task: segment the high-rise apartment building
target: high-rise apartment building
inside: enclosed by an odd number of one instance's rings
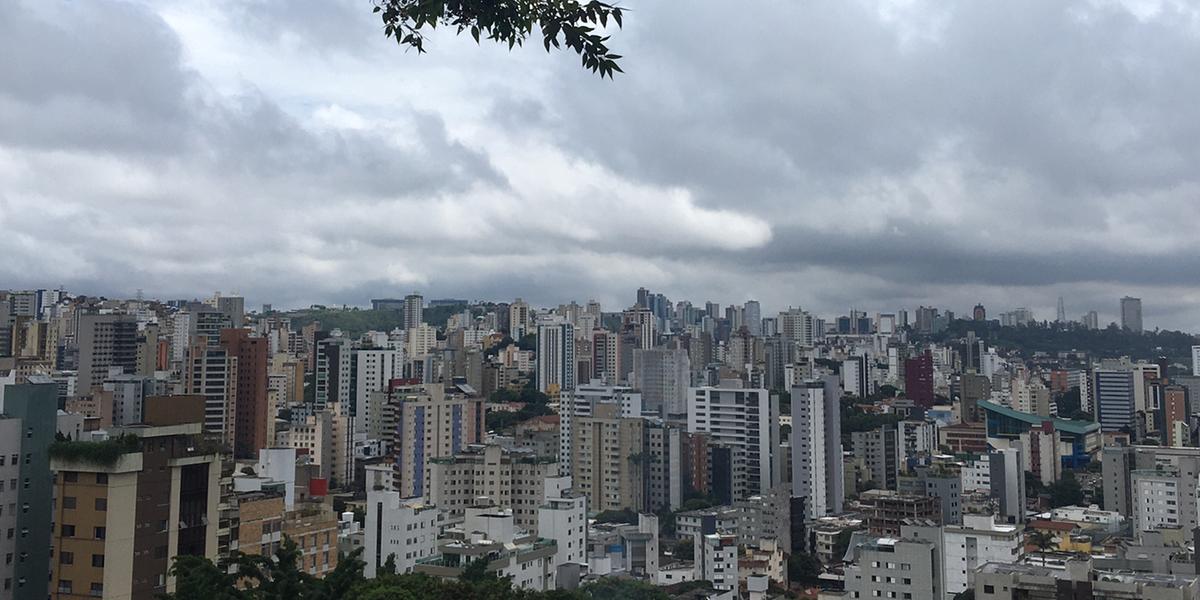
[[[647,349],[654,348],[657,344],[657,316],[649,309],[638,305],[625,310],[622,316],[622,329],[632,333],[634,342],[630,349]]]
[[[369,438],[377,437],[381,426],[384,406],[388,388],[391,381],[402,377],[405,354],[403,349],[360,348],[353,352],[355,386],[354,384],[354,425],[356,433],[364,433]]]
[[[763,323],[760,303],[756,300],[747,300],[743,306],[744,324],[747,328],[750,334],[757,337],[763,335],[762,327]]]
[[[904,366],[905,396],[919,406],[927,408],[933,406],[935,402],[933,386],[933,359],[929,350],[922,354],[911,358],[905,359]]]
[[[430,459],[440,457],[450,457],[464,450],[468,445],[479,443],[484,437],[485,407],[483,399],[468,397],[456,391],[451,391],[441,384],[421,384],[410,381],[394,381],[389,393],[386,421],[390,426],[386,427],[392,434],[390,446],[394,461],[395,488],[406,498],[425,496]]]
[[[570,323],[560,319],[539,323],[537,331],[537,383],[539,391],[556,397],[563,391],[574,389],[576,372],[574,326]]]
[[[677,415],[686,415],[687,391],[691,384],[691,364],[686,350],[678,348],[671,349],[660,348],[656,349],[636,349],[633,353],[633,387],[641,391],[643,407],[646,411],[664,416]]]
[[[78,327],[79,367],[76,388],[81,395],[90,394],[93,388],[101,384],[112,368],[122,368],[127,373],[136,373],[137,365],[138,332],[136,316],[124,314],[83,314],[78,317]]]
[[[713,482],[730,478],[732,500],[740,500],[753,495],[766,494],[778,479],[776,450],[779,444],[777,409],[772,404],[767,390],[735,387],[736,383],[723,381],[720,387],[689,387],[688,432],[708,434],[711,442],[729,450],[729,473],[713,473]],[[713,459],[713,469],[720,469],[724,461]]]
[[[238,361],[227,349],[216,345],[216,337],[210,345],[206,337],[197,337],[195,342],[189,348],[184,376],[184,394],[203,396],[205,404],[203,427],[206,435],[233,449],[236,426],[238,379]]]
[[[186,554],[216,559],[220,458],[196,441],[202,432],[203,404],[198,400],[188,403],[175,398],[163,398],[148,405],[145,425],[109,430],[110,440],[71,442],[90,449],[51,455],[52,468],[56,471],[53,546],[54,563],[50,570],[53,597],[65,599],[90,597],[149,599],[175,591],[175,580],[169,570],[175,558]],[[117,459],[113,462],[88,458],[115,451]]]
[[[850,357],[842,361],[841,375],[843,388],[846,394],[860,398],[864,398],[871,393],[869,366],[866,356],[859,355]]]
[[[875,486],[882,489],[893,490],[897,489],[897,479],[899,471],[897,430],[895,426],[884,425],[875,430],[862,432],[853,432],[851,436],[854,459],[865,466]]]
[[[1141,298],[1127,297],[1121,298],[1120,303],[1121,327],[1126,330],[1135,333],[1143,333],[1142,305]]]
[[[403,304],[403,326],[407,329],[417,328],[424,321],[423,314],[424,302],[423,298],[420,294],[414,293],[405,296]]]
[[[234,379],[237,401],[235,407],[233,451],[236,458],[255,458],[258,454],[258,450],[272,446],[274,441],[268,438],[268,423],[276,417],[274,413],[269,412],[268,391],[268,363],[270,356],[268,340],[263,337],[253,337],[248,329],[224,329],[220,335],[220,344],[229,358],[236,360],[236,375]]]
[[[364,537],[364,575],[368,578],[375,578],[390,556],[393,560],[398,574],[411,573],[419,560],[428,559],[436,554],[437,540],[441,518],[438,509],[419,498],[402,498],[401,494],[395,491],[368,489]]]
[[[1119,369],[1096,369],[1093,374],[1092,394],[1094,394],[1097,420],[1105,432],[1126,430],[1130,430],[1134,427],[1135,405],[1135,385],[1140,382],[1135,382],[1135,375],[1132,371]]]
[[[822,380],[813,380],[791,389],[791,406],[792,426],[790,442],[791,462],[792,497],[806,499],[805,517],[810,519],[840,513],[845,494],[841,440],[839,396],[836,377],[829,376]]]
[[[478,503],[485,497],[487,504],[513,510],[515,524],[529,531],[537,530],[538,508],[542,504],[546,479],[559,476],[556,456],[537,456],[534,452],[521,448],[510,448],[494,443],[484,445],[473,445],[450,457],[432,458],[429,462],[429,476],[425,499],[453,518],[463,518],[467,507]]]
[[[613,404],[619,407],[617,410],[620,417],[635,418],[642,416],[642,402],[640,393],[627,386],[614,386],[602,385],[598,380],[586,385],[581,385],[561,395],[559,413],[560,420],[559,429],[560,440],[559,451],[559,468],[562,475],[572,474],[573,450],[574,444],[573,439],[574,421],[580,417],[589,417],[594,415],[596,406],[603,404]]]
[[[13,377],[13,383],[0,382],[0,532],[8,532],[0,541],[0,553],[6,557],[0,568],[0,597],[6,598],[40,600],[47,597],[47,574],[50,570],[51,507],[53,500],[48,450],[56,434],[56,385],[45,376]]]
[[[509,333],[511,338],[518,341],[530,332],[531,318],[530,305],[518,297],[516,300],[509,305],[508,313],[509,329]]]
[[[591,416],[577,416],[572,419],[571,446],[571,476],[575,489],[587,499],[589,509],[597,511],[631,509],[640,510],[645,503],[644,460],[644,430],[646,421],[639,417],[624,417],[619,404],[601,403],[593,406]]]

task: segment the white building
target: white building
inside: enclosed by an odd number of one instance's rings
[[[962,489],[964,493],[985,492],[990,492],[991,484],[991,470],[990,461],[987,455],[972,455],[962,462],[960,471],[962,480]]]
[[[570,477],[555,477],[544,480],[545,499],[538,511],[538,535],[542,538],[555,540],[557,548],[554,563],[555,568],[568,564],[587,565],[587,506],[585,497],[571,493],[570,489],[571,481]]]
[[[574,389],[576,372],[574,326],[559,317],[539,323],[537,330],[537,351],[536,355],[537,371],[537,383],[539,391],[556,397],[562,391]]]
[[[1194,376],[1200,376],[1200,345],[1195,345],[1191,347],[1193,377]]]
[[[973,587],[973,575],[978,567],[989,562],[1015,563],[1021,554],[1022,546],[1022,533],[1016,525],[996,524],[991,515],[963,515],[963,526],[949,525],[943,528],[943,545],[945,556],[945,592],[947,600],[951,600],[959,593]]]
[[[840,513],[845,493],[840,426],[839,396],[835,378],[829,377],[823,380],[812,380],[803,385],[791,388],[791,408],[792,426],[790,444],[792,455],[791,467],[792,497],[808,498],[805,517],[810,519]]]
[[[384,406],[379,400],[379,393],[383,392],[386,401],[386,391],[391,380],[402,376],[405,359],[404,351],[400,349],[359,349],[353,354],[356,362],[355,385],[355,401],[356,413],[354,427],[356,433],[369,435],[371,429],[376,429],[383,416],[381,412]],[[375,401],[372,401],[372,394],[376,394]]]
[[[1180,476],[1178,469],[1169,466],[1156,469],[1146,469],[1134,470],[1131,475],[1131,485],[1134,532],[1149,531],[1160,528],[1172,528],[1181,527],[1188,529],[1196,526],[1195,522],[1187,523],[1181,505],[1186,500],[1181,486],[1191,485],[1194,489],[1197,483],[1194,476],[1190,481],[1184,481]]]
[[[776,449],[779,444],[778,422],[767,389],[744,389],[723,381],[723,387],[701,387],[689,389],[688,422],[689,433],[708,433],[712,443],[728,446],[732,449],[732,495],[734,500],[767,493],[776,482],[777,475],[775,471]]]
[[[394,556],[397,574],[412,572],[418,560],[430,558],[436,554],[439,522],[439,511],[418,498],[401,499],[399,493],[390,491],[378,491],[368,488],[366,511],[365,548],[363,559],[366,563],[364,573],[367,578],[373,578],[377,575],[378,569],[386,563],[389,556]]]
[[[538,526],[538,508],[544,503],[546,479],[558,476],[558,467],[552,458],[536,456],[532,450],[523,448],[508,448],[495,443],[484,445],[473,445],[451,457],[437,457],[428,459],[428,474],[425,498],[452,518],[462,518],[468,506],[477,505],[484,499],[489,505],[512,510],[517,527],[533,530]]]
[[[715,533],[702,536],[696,540],[696,544],[694,568],[697,579],[711,582],[714,589],[721,591],[736,590],[738,585],[738,551],[737,536],[732,534]]]

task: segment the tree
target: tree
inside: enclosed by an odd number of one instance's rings
[[[676,543],[672,550],[672,554],[675,559],[684,560],[694,560],[694,544],[693,540],[689,538],[685,538]]]
[[[788,577],[791,582],[813,582],[819,577],[822,572],[822,568],[818,559],[813,555],[801,553],[794,553],[788,557]]]
[[[1073,471],[1064,471],[1062,478],[1050,485],[1047,489],[1050,495],[1051,504],[1054,509],[1063,506],[1069,506],[1081,504],[1085,498],[1081,487]]]
[[[1041,554],[1041,559],[1044,567],[1046,560],[1045,552],[1056,545],[1052,535],[1043,531],[1033,531],[1028,537],[1028,543],[1036,546]]]
[[[611,51],[608,46],[609,35],[602,35],[610,20],[620,29],[625,9],[598,0],[377,0],[373,9],[382,19],[385,35],[400,44],[424,54],[425,33],[441,25],[454,28],[457,35],[468,31],[478,44],[482,38],[506,45],[510,48],[523,44],[532,33],[535,26],[541,31],[544,49],[567,47],[579,54],[583,67],[610,79],[615,72],[623,72],[617,63],[621,56]]]
[[[614,577],[603,577],[585,585],[580,590],[585,600],[669,600],[669,596],[659,588],[638,580]]]
[[[178,600],[239,600],[247,598],[247,594],[237,587],[237,578],[204,557],[189,555],[184,555],[176,558],[171,567],[171,574],[176,577],[176,592],[168,597]]]

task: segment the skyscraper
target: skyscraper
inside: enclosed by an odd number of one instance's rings
[[[762,335],[762,319],[760,303],[756,300],[750,300],[744,303],[743,312],[743,316],[744,324],[752,335],[757,337]]]
[[[10,534],[0,542],[7,559],[0,567],[0,579],[4,579],[3,597],[19,599],[43,599],[47,597],[47,574],[50,570],[50,538],[52,534],[52,488],[48,449],[55,437],[56,386],[48,377],[35,375],[27,378],[17,377],[17,383],[0,386],[0,452],[11,461],[0,461],[0,475],[10,484],[0,491],[0,499],[5,509],[0,516],[0,521]]]
[[[1056,321],[1061,324],[1066,322],[1064,299],[1060,295],[1057,300],[1057,304]]]
[[[686,349],[656,349],[634,350],[633,387],[642,392],[644,408],[648,411],[656,412],[664,416],[671,415],[686,415],[687,390],[690,385],[691,367]]]
[[[805,518],[816,518],[841,512],[844,489],[838,385],[836,377],[828,376],[822,380],[811,380],[800,386],[794,386],[791,391],[791,413],[793,421],[790,443],[792,455],[792,498],[806,498]]]
[[[539,391],[556,397],[560,391],[574,389],[576,374],[574,328],[572,324],[559,319],[540,323],[538,327],[536,360],[537,364],[537,383]]]
[[[1143,333],[1142,307],[1141,298],[1127,297],[1121,298],[1120,303],[1121,325],[1123,329],[1136,333]]]
[[[269,355],[269,345],[266,337],[251,337],[249,329],[223,329],[220,336],[220,345],[237,363],[235,382],[237,402],[235,409],[234,452],[237,458],[255,458],[259,449],[270,447],[274,442],[267,437],[268,421],[276,416],[268,412],[268,398],[267,375]]]
[[[137,365],[137,323],[134,315],[118,314],[85,314],[79,316],[78,324],[79,367],[78,372],[77,389],[81,395],[89,394],[94,386],[102,384],[110,368],[120,367],[127,373],[135,373]]]
[[[711,443],[729,449],[731,474],[715,472],[720,461],[714,458],[714,486],[716,480],[732,475],[730,486],[732,500],[740,500],[753,495],[766,494],[776,482],[774,464],[779,435],[778,423],[767,390],[726,387],[723,381],[722,387],[701,387],[689,389],[688,414],[688,432],[709,434]]]
[[[418,327],[423,321],[423,306],[424,304],[423,297],[419,294],[415,292],[404,297],[403,320],[405,329],[410,329]]]
[[[919,406],[926,407],[933,406],[935,400],[933,388],[933,363],[931,354],[928,350],[917,357],[905,359],[905,395]]]
[[[1125,370],[1096,369],[1094,373],[1094,390],[1097,421],[1101,424],[1102,430],[1106,432],[1132,428],[1134,424],[1135,402],[1135,377],[1133,371]]]

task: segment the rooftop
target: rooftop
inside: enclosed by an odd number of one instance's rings
[[[1082,435],[1099,432],[1101,424],[1093,422],[1040,416],[1036,414],[1026,413],[984,400],[978,400],[978,407],[984,410],[994,412],[1003,416],[1025,422],[1033,426],[1038,426],[1047,421],[1051,421],[1055,429],[1076,435]]]

